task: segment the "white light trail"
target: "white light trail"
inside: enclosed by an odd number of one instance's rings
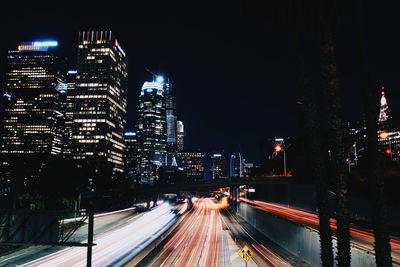
[[[115,230],[106,233],[95,238],[94,243],[97,243],[93,248],[92,266],[121,266],[127,261],[137,254],[150,243],[157,238],[172,225],[177,218],[175,214],[171,212],[171,205],[165,203],[142,215],[143,216]],[[49,266],[86,266],[86,248],[78,247],[72,247],[57,252],[20,266],[39,266],[44,267]]]

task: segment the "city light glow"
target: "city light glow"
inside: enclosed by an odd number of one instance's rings
[[[142,90],[150,89],[154,89],[161,90],[163,91],[163,87],[161,83],[157,82],[144,82],[143,87],[142,85]]]
[[[162,76],[157,76],[156,81],[159,83],[163,83],[164,81],[164,77]]]
[[[383,139],[387,139],[389,137],[389,133],[385,131],[382,131],[379,135],[380,138]]]
[[[36,41],[32,43],[34,44],[32,45],[37,46],[41,46],[54,47],[58,46],[58,42],[56,41]]]

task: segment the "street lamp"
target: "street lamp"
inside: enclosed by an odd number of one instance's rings
[[[282,145],[275,145],[274,150],[276,151],[274,152],[279,152],[283,151],[283,156],[284,170],[284,174],[286,177],[286,156],[285,149],[283,149]]]

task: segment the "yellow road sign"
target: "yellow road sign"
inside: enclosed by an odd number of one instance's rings
[[[246,246],[245,246],[240,250],[238,251],[238,255],[246,262],[250,260],[252,258],[253,254],[253,252]]]

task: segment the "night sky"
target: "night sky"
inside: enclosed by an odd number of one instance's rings
[[[169,77],[174,85],[174,92],[177,99],[178,119],[184,122],[186,134],[185,148],[198,148],[207,153],[241,151],[249,161],[259,161],[263,155],[256,144],[261,140],[273,137],[296,136],[301,134],[297,124],[300,109],[297,103],[301,98],[296,76],[295,55],[290,34],[284,27],[269,24],[256,17],[243,16],[240,3],[233,0],[223,4],[205,4],[200,0],[186,6],[174,5],[169,1],[133,4],[126,6],[124,1],[108,1],[108,5],[100,6],[101,0],[94,4],[68,2],[68,6],[54,1],[49,4],[39,1],[28,5],[18,4],[2,5],[0,17],[2,32],[0,47],[0,83],[4,87],[4,69],[7,50],[15,49],[20,42],[41,39],[56,39],[70,61],[70,67],[74,68],[76,55],[77,35],[78,30],[112,30],[129,56],[128,122],[127,129],[133,129],[136,122],[138,97],[142,83],[152,78],[145,68]],[[365,19],[367,54],[372,71],[372,80],[378,85],[383,84],[387,89],[389,105],[394,116],[399,112],[400,64],[399,17],[396,9],[377,1],[366,6]],[[355,27],[350,23],[341,29],[338,38],[338,67],[340,83],[344,100],[344,119],[352,121],[361,120],[363,111],[356,51]]]

